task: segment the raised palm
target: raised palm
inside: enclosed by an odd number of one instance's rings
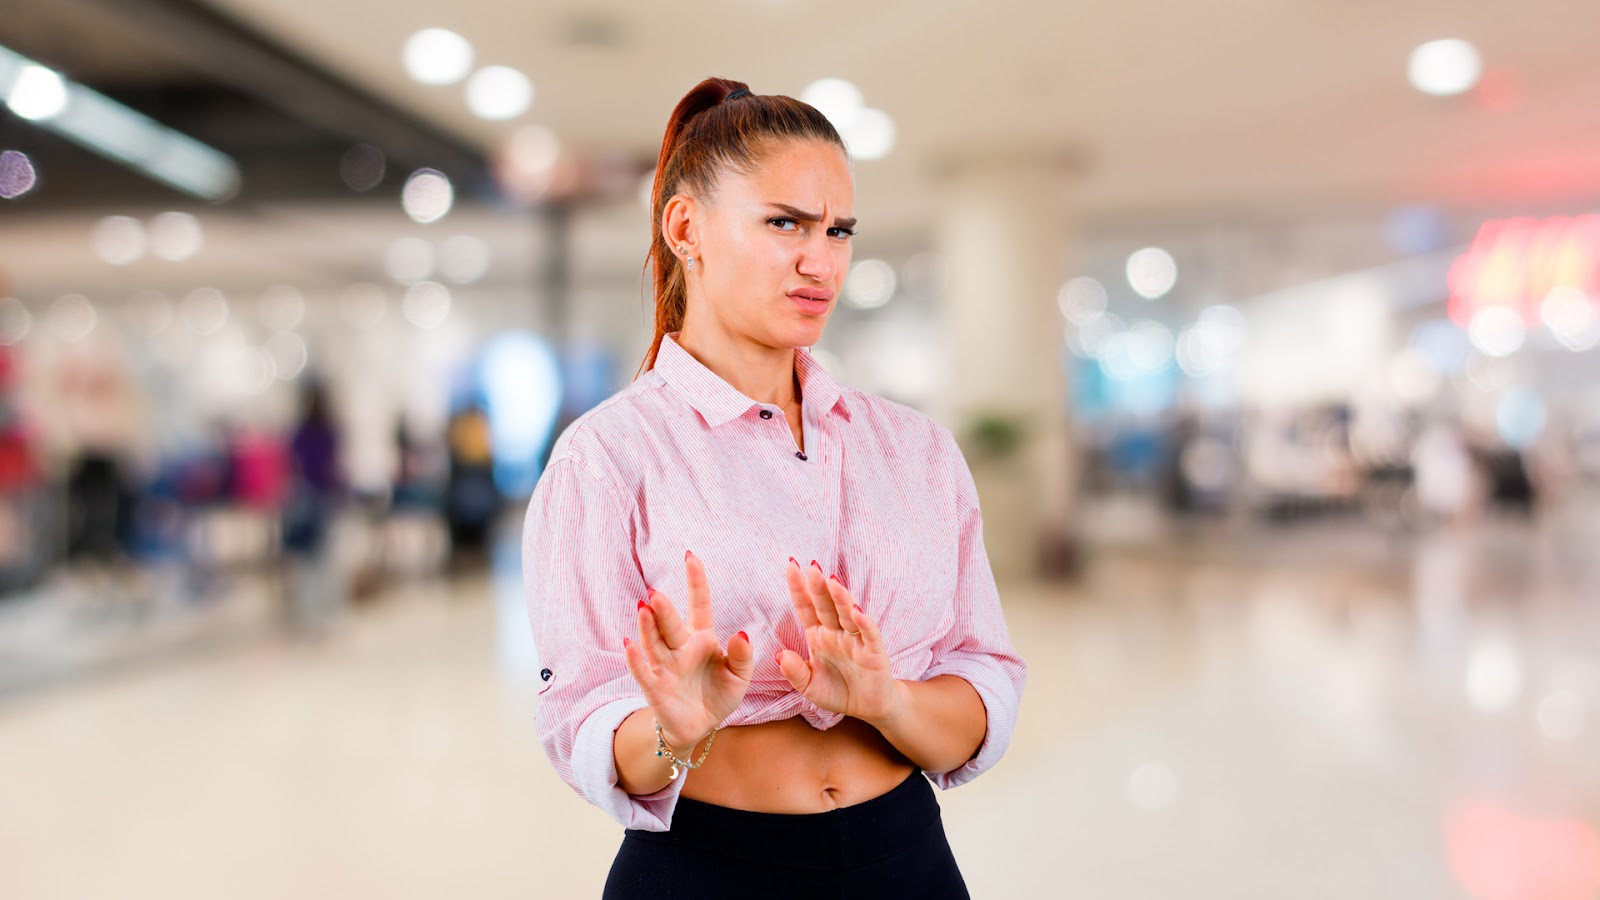
[[[698,558],[686,553],[688,620],[682,618],[668,597],[652,590],[647,601],[640,601],[637,611],[640,642],[624,641],[627,665],[661,727],[663,740],[678,753],[690,753],[692,746],[716,728],[738,707],[748,688],[753,671],[753,650],[748,636],[742,631],[729,641],[725,653],[714,631],[713,610],[703,565]]]
[[[848,589],[835,578],[826,578],[815,561],[803,570],[792,558],[786,574],[795,613],[804,629],[810,658],[788,649],[778,655],[779,666],[796,690],[818,707],[871,722],[879,719],[891,712],[895,684],[886,648],[876,624],[856,605]]]

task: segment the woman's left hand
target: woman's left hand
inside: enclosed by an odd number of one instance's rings
[[[899,685],[892,675],[889,657],[877,626],[855,603],[850,593],[838,579],[826,577],[816,563],[802,569],[792,557],[785,573],[797,618],[803,626],[809,651],[809,660],[793,650],[781,650],[776,657],[783,673],[800,694],[820,708],[871,722],[890,718],[900,700]]]

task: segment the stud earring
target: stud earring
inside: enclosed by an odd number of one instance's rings
[[[695,262],[694,257],[686,257],[686,268],[693,269]]]

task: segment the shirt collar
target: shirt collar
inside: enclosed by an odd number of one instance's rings
[[[758,403],[740,392],[696,359],[678,344],[676,338],[679,332],[672,332],[664,335],[657,353],[654,368],[671,387],[679,393],[697,410],[708,425],[714,428],[741,416]],[[841,389],[805,347],[795,350],[795,366],[801,385],[803,409],[819,410],[821,415],[832,411],[842,398]]]

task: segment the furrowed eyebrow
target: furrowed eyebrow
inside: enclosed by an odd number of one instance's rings
[[[806,222],[818,223],[822,220],[820,214],[803,211],[795,207],[780,203],[769,203],[771,207],[782,211],[792,218]],[[848,229],[853,229],[857,222],[857,218],[835,218],[833,227]]]

